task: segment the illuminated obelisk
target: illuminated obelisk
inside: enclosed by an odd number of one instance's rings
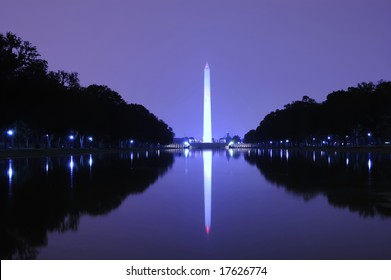
[[[212,133],[211,114],[211,101],[210,80],[210,70],[208,64],[209,63],[206,63],[204,71],[204,104],[203,135],[203,142],[206,143],[212,143]]]

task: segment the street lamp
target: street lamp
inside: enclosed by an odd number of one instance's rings
[[[372,133],[370,132],[367,133],[368,139],[368,145],[372,145],[372,138],[371,140],[372,136]]]
[[[13,137],[15,133],[15,131],[11,129],[10,129],[6,132],[7,134],[11,139],[11,147],[15,146],[14,145],[14,137]]]
[[[68,136],[69,139],[71,144],[70,147],[73,148],[74,148],[74,144],[73,141],[75,138],[75,136],[71,134],[71,135]]]

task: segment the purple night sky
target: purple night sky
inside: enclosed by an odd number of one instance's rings
[[[49,63],[49,70],[62,70],[78,72],[82,85],[103,84],[117,91],[130,103],[140,103],[171,126],[178,137],[187,136],[202,137],[203,98],[203,67],[208,60],[211,70],[212,117],[213,137],[218,138],[228,132],[242,136],[249,130],[256,127],[266,114],[292,101],[307,95],[321,102],[332,91],[346,88],[365,81],[391,80],[391,1],[387,0],[297,0],[240,0],[235,1],[189,0],[114,0],[108,1],[80,0],[55,1],[51,0],[0,0],[0,33],[10,31],[37,46],[39,52]]]

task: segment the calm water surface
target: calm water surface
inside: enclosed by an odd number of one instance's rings
[[[58,157],[0,160],[1,212],[1,258],[74,259],[391,259],[391,155],[382,153],[303,152],[282,150],[212,151],[186,151],[179,152],[154,151],[104,155],[78,155]]]

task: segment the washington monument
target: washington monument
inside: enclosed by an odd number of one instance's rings
[[[211,112],[211,102],[210,81],[210,70],[207,62],[204,69],[204,106],[203,127],[203,142],[206,143],[212,143],[212,131]]]

